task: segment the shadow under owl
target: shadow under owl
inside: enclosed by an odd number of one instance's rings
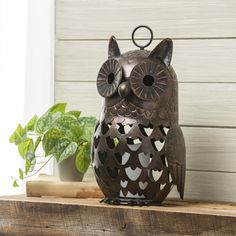
[[[104,202],[112,204],[137,204],[141,205],[150,204],[160,204],[168,195],[173,185],[175,184],[182,200],[184,195],[185,171],[185,144],[183,135],[178,123],[178,84],[176,75],[170,64],[173,50],[173,44],[171,39],[163,39],[151,52],[144,49],[129,51],[122,54],[114,35],[109,40],[108,59],[102,66],[97,77],[97,88],[99,93],[104,99],[101,115],[98,123],[95,128],[91,153],[94,172],[98,184],[105,196]]]

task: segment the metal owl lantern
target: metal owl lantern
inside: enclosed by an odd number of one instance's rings
[[[112,204],[160,204],[168,195],[173,185],[176,185],[181,198],[183,199],[185,178],[185,144],[183,135],[180,127],[178,123],[178,84],[175,72],[170,64],[172,55],[173,44],[171,39],[165,39],[158,44],[151,52],[143,49],[151,43],[153,36],[151,29],[146,26],[139,26],[132,32],[132,40],[136,46],[140,47],[140,50],[134,50],[121,54],[118,44],[114,36],[111,37],[109,42],[108,59],[102,66],[97,77],[97,88],[99,93],[104,99],[103,107],[100,119],[95,128],[91,153],[94,172],[98,184],[105,196],[104,202]],[[151,33],[151,38],[148,44],[144,46],[138,45],[134,38],[134,34],[137,29],[142,27],[149,29]]]

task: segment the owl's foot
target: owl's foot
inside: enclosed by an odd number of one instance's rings
[[[153,200],[137,198],[123,198],[121,197],[117,198],[105,198],[99,202],[103,202],[108,204],[117,205],[140,205],[138,206],[147,205],[161,205],[161,203]]]

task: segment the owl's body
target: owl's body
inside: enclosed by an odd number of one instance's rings
[[[105,201],[109,203],[120,204],[142,204],[155,203],[160,204],[166,197],[171,189],[172,185],[176,185],[182,199],[184,191],[185,165],[185,148],[184,139],[180,128],[178,125],[178,85],[175,73],[171,67],[170,63],[172,52],[172,41],[168,39],[162,41],[153,51],[141,50],[132,51],[121,54],[117,43],[114,37],[110,37],[108,59],[104,64],[98,74],[97,85],[99,93],[105,98],[100,119],[95,129],[94,134],[92,150],[92,158],[93,166],[97,182],[106,197]]]

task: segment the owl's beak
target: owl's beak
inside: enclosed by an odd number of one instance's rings
[[[126,82],[122,82],[119,86],[118,88],[118,92],[120,96],[120,97],[124,98],[128,96],[130,93],[130,89],[131,91],[130,85],[128,81],[124,81]]]

